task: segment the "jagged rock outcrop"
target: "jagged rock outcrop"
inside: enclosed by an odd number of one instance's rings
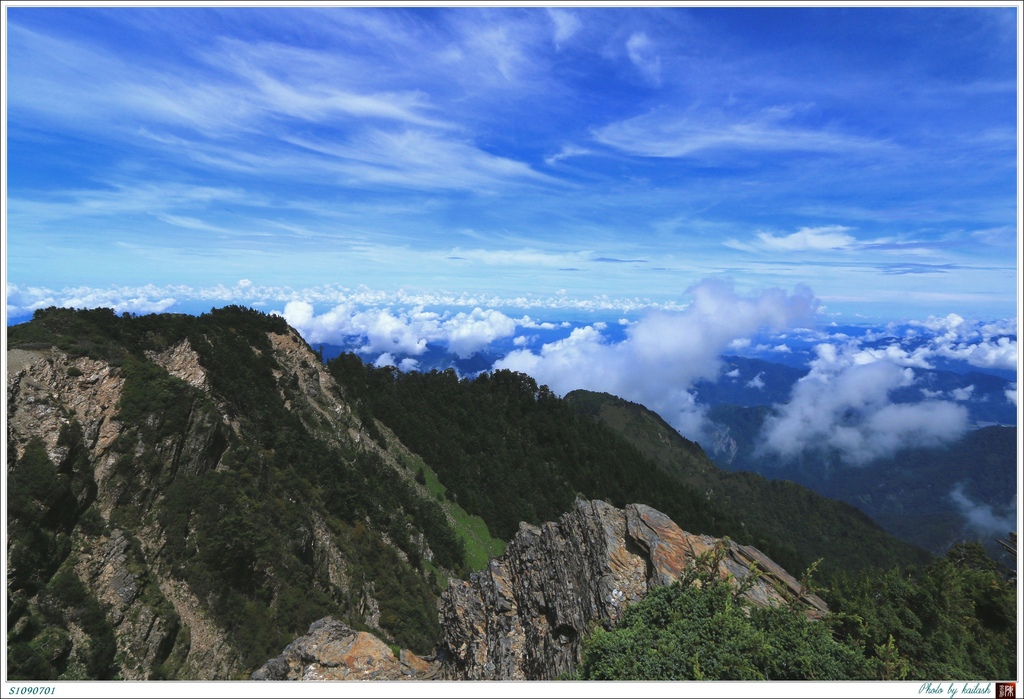
[[[621,510],[604,502],[579,499],[572,511],[539,527],[524,523],[504,554],[465,581],[451,580],[441,600],[440,619],[444,636],[436,659],[425,659],[403,650],[397,659],[386,644],[370,634],[355,631],[329,617],[314,623],[307,632],[252,675],[257,680],[412,679],[477,680],[550,680],[573,671],[581,659],[583,639],[598,623],[610,627],[627,606],[644,598],[651,589],[673,583],[699,558],[721,546],[717,575],[745,588],[744,595],[751,603],[762,606],[786,604],[796,598],[805,606],[808,617],[819,618],[829,610],[823,600],[802,590],[800,583],[756,548],[684,531],[664,514],[645,505],[632,504]]]
[[[104,455],[120,432],[117,416],[117,406],[124,380],[117,370],[108,363],[83,357],[73,358],[57,350],[14,350],[7,352],[7,403],[8,439],[15,447],[19,459],[30,437],[36,436],[42,439],[48,455],[54,463],[60,463],[67,455],[67,448],[57,443],[61,429],[73,419],[81,423],[86,444],[97,459]],[[102,473],[97,473],[98,480],[102,480]]]
[[[280,656],[271,660],[252,674],[252,680],[296,680],[300,681],[347,680],[384,680],[389,681],[434,679],[437,675],[439,663],[435,660],[423,658],[403,649],[397,657],[389,646],[372,634],[355,630],[329,616],[312,623],[307,634],[288,645]]]
[[[643,598],[652,588],[674,582],[698,556],[715,548],[717,538],[684,532],[665,515],[649,507],[633,504],[621,510],[601,501],[578,500],[573,511],[540,527],[523,524],[501,559],[492,559],[487,569],[472,575],[469,581],[451,581],[442,599],[440,615],[444,632],[442,677],[448,679],[519,680],[550,680],[573,670],[580,660],[582,639],[598,623],[612,624],[625,606]],[[800,583],[755,548],[729,542],[718,568],[723,579],[744,580],[754,563],[762,573],[744,595],[757,605],[776,605],[786,602],[786,595],[801,596],[813,617],[828,612],[824,601],[814,595],[802,595]]]

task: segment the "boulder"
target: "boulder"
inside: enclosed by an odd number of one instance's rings
[[[289,644],[280,656],[270,660],[252,674],[251,680],[287,680],[310,681],[337,680],[378,680],[395,681],[415,679],[433,679],[437,674],[437,662],[403,650],[397,658],[389,646],[372,634],[355,630],[329,616],[313,623],[306,634]]]

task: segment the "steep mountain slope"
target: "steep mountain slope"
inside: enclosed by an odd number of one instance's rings
[[[591,540],[548,525],[577,508],[579,494],[620,507],[637,502],[634,514],[655,508],[698,537],[725,535],[765,553],[758,560],[799,573],[820,555],[816,536],[834,525],[809,509],[805,521],[764,533],[754,529],[747,511],[719,493],[689,487],[679,473],[668,474],[628,441],[521,374],[498,372],[467,381],[450,372],[399,374],[343,355],[327,365],[281,318],[232,306],[199,315],[116,316],[111,310],[46,309],[7,331],[7,497],[8,671],[10,679],[244,679],[321,618],[339,623],[317,626],[334,657],[364,657],[404,647],[386,672],[428,674],[435,648],[452,658],[460,651],[456,630],[549,623],[551,649],[580,640],[602,616],[559,615],[584,603],[567,587],[559,540],[581,556]],[[629,528],[624,550],[605,562],[652,576],[665,549]],[[837,548],[838,565],[859,568],[913,562],[915,553],[869,538],[861,553]],[[527,581],[527,597],[506,596],[499,579]],[[477,590],[451,609],[442,599],[444,588]],[[554,543],[545,559],[528,554],[527,540]],[[498,653],[513,641],[462,637]],[[529,671],[550,678],[558,662],[553,655]],[[803,508],[799,490],[777,494]],[[683,442],[680,449],[699,460],[699,446]],[[617,529],[611,518],[598,518],[605,533]],[[487,667],[452,676],[485,677]],[[505,613],[534,610],[517,622]]]
[[[469,511],[480,515],[501,538],[511,538],[521,521],[535,524],[555,518],[570,508],[577,494],[623,506],[629,502],[644,502],[664,512],[689,531],[725,536],[757,546],[787,569],[801,571],[822,557],[824,570],[860,569],[927,562],[929,555],[890,536],[854,508],[830,501],[792,483],[770,482],[749,474],[731,476],[716,469],[698,446],[683,439],[655,415],[639,406],[625,412],[609,413],[610,426],[575,412],[586,393],[574,393],[562,400],[527,376],[501,371],[461,380],[454,372],[402,373],[396,369],[368,367],[353,355],[341,355],[328,363],[331,372],[356,400],[423,458],[451,488],[451,495]],[[604,395],[608,401],[625,407],[626,402]]]
[[[8,654],[11,676],[44,679],[90,677],[219,679],[245,676],[316,619],[330,614],[420,652],[431,652],[439,632],[435,603],[447,576],[465,571],[465,541],[451,507],[416,480],[418,461],[383,427],[360,419],[307,344],[279,318],[235,307],[200,316],[117,316],[108,310],[47,309],[23,326],[9,327],[8,382]]]
[[[663,513],[636,503],[619,510],[605,502],[581,500],[556,520],[537,527],[523,523],[504,554],[465,580],[451,580],[441,599],[442,636],[437,655],[431,658],[391,649],[377,639],[330,618],[322,619],[252,675],[260,680],[388,679],[532,680],[561,678],[650,680],[743,679],[892,680],[942,677],[968,679],[1014,678],[1016,653],[1016,587],[976,545],[962,545],[920,570],[895,569],[836,579],[822,594],[843,613],[832,614],[809,576],[797,581],[754,547],[683,531]]]
[[[610,427],[620,433],[663,470],[739,517],[748,528],[771,540],[791,542],[801,551],[822,559],[821,571],[838,571],[925,563],[930,558],[925,552],[896,540],[856,508],[819,495],[807,488],[788,481],[767,479],[754,473],[722,471],[710,460],[698,444],[686,439],[656,414],[642,406],[608,394],[578,390],[567,394],[566,401],[577,411]]]

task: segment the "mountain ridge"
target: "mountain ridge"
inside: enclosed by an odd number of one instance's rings
[[[566,399],[575,409],[617,431],[655,461],[663,470],[672,473],[697,490],[716,495],[731,511],[742,512],[746,522],[752,529],[773,537],[796,533],[805,544],[823,558],[822,570],[838,570],[834,559],[840,557],[848,569],[860,550],[884,546],[889,537],[864,513],[855,507],[820,495],[809,489],[787,480],[771,480],[755,473],[726,471],[718,468],[698,444],[685,438],[659,416],[643,406],[605,393],[578,390],[567,394]],[[899,553],[904,563],[924,563],[928,557],[908,546]],[[866,559],[862,565],[872,565]]]
[[[445,630],[436,609],[449,580],[464,580],[473,568],[467,551],[474,546],[490,571],[505,547],[490,534],[515,521],[513,536],[564,516],[582,492],[595,501],[607,492],[616,499],[644,493],[676,510],[703,535],[737,534],[734,540],[761,547],[748,526],[717,503],[667,476],[624,439],[574,412],[569,405],[526,376],[504,371],[469,381],[448,373],[404,376],[343,357],[324,365],[310,346],[280,318],[234,306],[199,315],[118,316],[108,310],[43,309],[27,324],[8,329],[8,666],[13,677],[36,679],[244,679],[320,619],[332,617],[356,633],[372,633],[385,643],[428,658]],[[494,512],[501,495],[527,515],[521,519]],[[768,543],[795,560],[810,558],[778,541]],[[516,482],[534,486],[512,502]],[[525,465],[531,478],[517,482],[511,474]]]

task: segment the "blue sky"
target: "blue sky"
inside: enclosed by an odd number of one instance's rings
[[[388,8],[6,7],[7,165],[6,314],[18,323],[43,306],[113,307],[119,312],[200,311],[234,302],[281,314],[310,342],[341,345],[380,365],[425,369],[440,360],[527,372],[561,394],[577,388],[607,391],[649,406],[692,439],[713,435],[697,385],[726,379],[756,385],[755,377],[729,377],[720,356],[738,352],[807,367],[765,441],[784,454],[827,443],[857,459],[868,445],[936,444],[966,432],[971,385],[940,395],[921,378],[932,369],[994,372],[1006,379],[1005,402],[1017,406],[1018,174],[1018,7],[693,7],[597,8],[566,5],[555,8]],[[909,387],[921,387],[918,403],[896,402]]]
[[[690,288],[705,280],[726,281],[742,294],[807,286],[829,319],[1014,318],[1017,270],[1017,8],[977,8],[586,8],[572,5],[558,8],[109,8],[7,7],[7,311],[14,320],[42,304],[108,304],[133,311],[198,309],[237,301],[280,310],[287,301],[306,300],[318,310],[367,299],[455,308],[533,309],[536,314],[686,307]]]

